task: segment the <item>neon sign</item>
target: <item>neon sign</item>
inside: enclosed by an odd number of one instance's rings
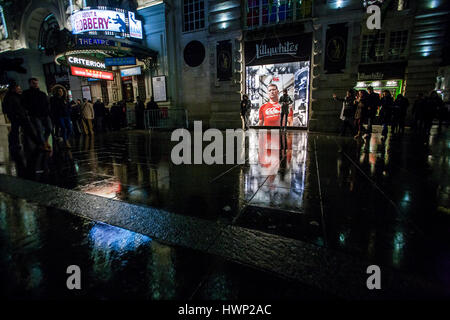
[[[104,62],[97,61],[89,59],[76,57],[72,56],[68,56],[68,58],[67,59],[70,64],[74,64],[81,65],[88,67],[100,68],[101,69],[106,69],[106,66]]]
[[[123,69],[121,71],[121,77],[131,76],[136,75],[140,75],[141,73],[141,68],[140,66],[136,66],[138,67]]]
[[[77,76],[91,78],[106,80],[113,80],[114,78],[113,73],[109,72],[102,71],[76,67],[71,65],[70,69],[73,76]]]

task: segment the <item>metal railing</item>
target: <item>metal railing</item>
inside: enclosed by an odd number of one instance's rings
[[[155,110],[146,110],[144,114],[144,124],[146,129],[157,128],[188,128],[188,115],[187,110],[180,108],[163,108]]]
[[[136,124],[136,111],[133,109],[127,109],[126,114],[126,121],[127,127],[134,127]]]

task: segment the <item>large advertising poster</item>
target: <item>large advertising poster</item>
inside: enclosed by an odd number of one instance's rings
[[[111,10],[83,10],[74,13],[72,17],[72,32],[75,34],[91,31],[108,31],[121,33],[125,33],[127,29],[125,18],[125,13]]]
[[[250,66],[246,67],[246,73],[247,77],[246,82],[247,94],[251,103],[251,107],[247,114],[249,126],[279,126],[281,119],[281,107],[279,100],[283,94],[283,90],[286,89],[288,95],[293,102],[289,107],[287,123],[288,127],[307,127],[309,96],[309,79],[310,65],[309,61],[298,61],[295,62]]]
[[[128,37],[140,39],[143,39],[142,25],[142,21],[136,19],[134,12],[128,12],[122,9],[101,7],[96,8],[91,8],[74,12],[71,16],[70,21],[73,34],[80,34],[88,32],[91,34],[96,34],[99,32],[106,35],[118,35],[122,37]]]
[[[305,33],[300,35],[281,37],[265,37],[264,39],[245,42],[246,84],[246,92],[251,103],[251,107],[247,114],[247,125],[252,126],[276,127],[280,125],[282,114],[282,106],[279,101],[286,89],[291,102],[288,108],[284,107],[287,117],[287,127],[307,127],[309,99],[310,59],[312,47],[312,33]],[[285,121],[283,116],[283,126]]]

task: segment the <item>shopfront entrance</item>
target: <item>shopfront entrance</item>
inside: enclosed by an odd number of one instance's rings
[[[389,90],[394,99],[399,94],[404,94],[404,78],[406,63],[386,63],[384,64],[376,64],[360,65],[358,69],[358,80],[355,86],[355,90],[366,90],[368,86],[372,86],[375,92],[381,95],[384,90]]]
[[[127,102],[133,102],[134,100],[133,88],[132,81],[132,77],[130,76],[126,76],[128,77],[122,77],[122,81],[123,99]]]
[[[279,126],[281,110],[279,105],[268,104],[269,98],[269,87],[275,85],[278,90],[280,98],[285,88],[293,102],[289,111],[287,127],[298,128],[307,128],[308,122],[310,78],[310,56],[312,40],[312,34],[301,34],[301,35],[245,42],[246,84],[246,92],[252,104],[248,117],[248,126]]]

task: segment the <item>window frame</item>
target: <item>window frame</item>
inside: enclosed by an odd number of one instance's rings
[[[387,55],[388,61],[392,61],[403,60],[407,58],[408,52],[408,46],[410,33],[408,29],[403,29],[405,30],[394,30],[389,32],[389,41],[387,49]],[[396,55],[391,54],[391,50],[394,49],[400,49],[402,48],[402,44],[403,42],[396,42],[399,43],[399,47],[394,48],[392,47],[393,43],[392,38],[394,34],[396,34],[397,33],[401,34],[400,40],[405,40],[403,46],[403,50]]]
[[[246,13],[244,17],[244,28],[247,30],[257,29],[257,28],[279,24],[292,23],[313,17],[313,1],[309,0],[305,0],[305,5],[310,5],[311,14],[308,16],[299,15],[297,18],[297,13],[301,13],[303,4],[299,7],[297,7],[297,1],[281,0],[278,7],[274,2],[271,7],[276,9],[275,13],[272,11],[269,15],[270,0],[245,0],[245,7]],[[289,9],[280,10],[284,4],[286,6],[290,5]],[[275,14],[275,21],[271,21],[271,16]],[[284,14],[284,19],[280,19],[280,14]],[[256,4],[250,8],[248,3]],[[257,11],[257,15],[254,15],[252,10]],[[251,25],[248,24],[249,20],[252,21]],[[252,15],[249,16],[251,9],[252,11]],[[256,24],[252,23],[257,20]]]
[[[183,34],[186,33],[190,33],[205,30],[208,26],[208,18],[207,20],[208,14],[207,8],[208,1],[204,0],[192,0],[194,8],[194,11],[190,12],[189,10],[187,13],[188,15],[192,14],[194,16],[194,20],[193,21],[189,21],[189,24],[193,23],[194,26],[193,29],[185,30],[185,11],[184,11],[186,4],[190,0],[183,0],[181,3],[181,8],[180,12],[181,16],[181,31]],[[196,28],[195,25],[196,21],[200,21],[202,19],[196,20],[195,16],[196,11],[200,15],[201,10],[195,11],[195,5],[196,1],[198,4],[203,3],[203,27],[200,27]]]
[[[408,53],[409,48],[409,44],[411,33],[408,29],[402,29],[398,30],[391,30],[380,33],[384,35],[383,48],[382,52],[383,52],[382,58],[379,60],[368,60],[370,59],[365,60],[363,55],[365,48],[365,37],[373,37],[376,35],[371,33],[362,34],[360,41],[360,63],[382,63],[389,62],[402,61],[408,59],[409,51]],[[406,33],[403,52],[395,56],[390,53],[392,46],[391,38],[393,33]]]

